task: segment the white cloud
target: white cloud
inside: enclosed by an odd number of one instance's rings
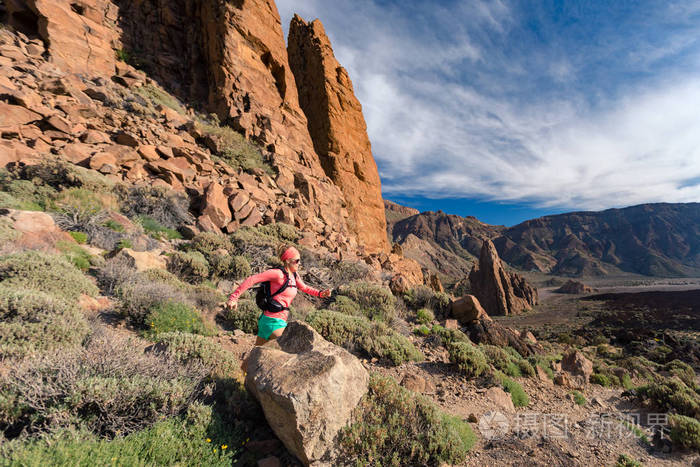
[[[652,45],[646,44],[625,53],[623,66],[640,65],[647,73],[650,64],[681,51],[690,52],[684,65],[663,75],[650,75],[647,81],[617,82],[614,74],[631,70],[611,70],[610,89],[590,87],[584,80],[592,60],[573,51],[567,55],[558,50],[536,51],[516,61],[501,51],[518,20],[505,2],[463,2],[455,9],[437,8],[406,11],[396,7],[382,7],[370,0],[335,2],[278,0],[278,5],[284,25],[296,11],[309,20],[320,16],[333,43],[338,60],[348,69],[363,108],[385,195],[478,198],[502,201],[524,201],[542,206],[575,209],[599,209],[650,202],[679,202],[700,201],[700,185],[687,182],[700,177],[700,64],[697,40],[686,31]],[[621,44],[610,44],[609,56],[614,56]],[[560,87],[547,89],[546,79]]]

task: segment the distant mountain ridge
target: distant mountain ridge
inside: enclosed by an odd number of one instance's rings
[[[510,228],[485,224],[472,217],[463,217],[437,212],[425,212],[396,221],[390,225],[393,241],[402,243],[412,236],[448,251],[470,263],[478,253],[484,238],[493,240],[501,258],[512,266],[522,270],[543,272],[569,276],[599,276],[627,272],[651,276],[690,276],[700,274],[700,203],[655,203],[595,212],[574,212],[548,216],[526,221]]]

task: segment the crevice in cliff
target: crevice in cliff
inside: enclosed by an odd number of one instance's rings
[[[15,11],[9,14],[5,14],[6,18],[2,21],[8,23],[18,31],[24,34],[28,37],[33,38],[40,37],[39,30],[39,16],[33,11],[29,7],[26,2],[17,2]],[[16,7],[22,7],[20,9]]]
[[[286,91],[286,75],[285,68],[273,58],[271,53],[268,51],[261,56],[261,60],[270,72],[273,78],[276,87],[282,100],[285,101]]]

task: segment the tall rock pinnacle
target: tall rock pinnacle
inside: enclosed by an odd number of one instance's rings
[[[320,158],[322,166],[328,176],[342,191],[348,204],[350,230],[357,236],[358,243],[364,246],[368,253],[388,251],[389,247],[386,231],[386,221],[379,175],[372,153],[361,105],[355,96],[352,84],[347,72],[337,61],[323,26],[319,19],[308,24],[296,14],[291,22],[288,43],[289,64],[296,80],[300,105],[306,115],[313,145]]]

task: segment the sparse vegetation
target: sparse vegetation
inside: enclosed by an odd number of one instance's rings
[[[643,464],[633,459],[629,456],[625,454],[620,454],[617,460],[615,467],[643,467]]]
[[[31,290],[0,285],[0,334],[2,338],[0,345],[0,358],[22,357],[41,351],[46,351],[64,347],[68,348],[80,344],[88,333],[88,325],[81,312],[77,309],[75,304],[62,299],[37,290]]]
[[[519,383],[511,379],[505,375],[499,372],[495,372],[495,377],[499,380],[505,391],[511,394],[512,401],[515,407],[525,407],[529,405],[529,398]]]
[[[206,137],[209,148],[216,154],[215,158],[227,164],[233,168],[242,170],[248,172],[254,169],[260,169],[271,175],[275,174],[271,166],[262,153],[259,147],[249,141],[242,135],[229,126],[225,125],[220,125],[218,121],[200,119],[202,130]]]
[[[443,413],[430,401],[401,387],[392,378],[371,374],[369,392],[362,400],[353,414],[353,422],[340,433],[339,440],[343,458],[357,465],[437,465],[441,463],[456,464],[461,463],[475,442],[476,438],[468,423]]]
[[[446,310],[450,302],[449,295],[442,292],[436,292],[428,286],[420,286],[408,291],[402,298],[408,307],[414,310],[418,310],[422,308],[427,308],[439,314],[443,314]]]
[[[141,225],[145,232],[152,237],[158,240],[163,239],[171,240],[176,239],[181,239],[182,237],[180,233],[174,229],[166,227],[161,224],[156,220],[146,215],[141,215],[136,217],[137,223]]]
[[[669,417],[669,423],[671,427],[671,431],[670,436],[673,443],[684,448],[700,451],[700,423],[697,419],[682,415],[672,414]]]
[[[468,377],[477,377],[484,373],[488,372],[490,368],[488,364],[485,356],[480,349],[469,342],[465,341],[457,341],[448,344],[447,348],[451,362],[457,365],[461,373]]]
[[[194,362],[203,366],[211,371],[212,376],[220,378],[231,378],[237,375],[240,376],[239,363],[234,355],[204,336],[178,331],[161,333],[157,335],[156,342],[169,357],[182,363],[187,364]]]
[[[188,282],[198,283],[209,277],[209,264],[204,256],[199,251],[192,251],[186,252],[176,251],[169,255],[167,264],[168,270],[174,274]]]
[[[313,327],[326,339],[349,350],[361,352],[371,357],[388,358],[395,366],[410,360],[419,361],[424,358],[421,352],[405,337],[399,334],[381,322],[373,322],[361,316],[351,316],[338,312],[327,310],[316,310],[307,316],[306,321]]]
[[[420,324],[428,324],[432,322],[435,318],[434,314],[431,309],[425,308],[420,308],[416,313],[416,321]]]
[[[200,315],[193,310],[189,305],[182,303],[171,301],[159,303],[150,308],[148,315],[146,316],[147,330],[147,335],[153,338],[161,333],[173,332],[177,331],[205,335],[213,335],[213,330],[204,324]]]
[[[226,317],[229,323],[236,329],[240,329],[249,334],[257,334],[258,329],[257,322],[261,312],[253,300],[243,299],[239,299],[237,310],[226,310]]]
[[[376,283],[364,282],[357,281],[337,288],[337,293],[348,297],[358,304],[363,314],[368,318],[374,320],[380,320],[389,323],[394,315],[396,301],[390,290]]]
[[[572,391],[572,393],[571,393],[574,397],[574,401],[577,405],[584,406],[588,403],[584,395],[578,391]]]
[[[691,417],[700,417],[700,394],[686,385],[681,379],[675,376],[665,378],[661,377],[656,381],[638,388],[637,393],[638,397],[647,404],[664,411],[674,411],[679,414]]]
[[[71,263],[61,256],[35,251],[25,251],[0,257],[0,284],[11,287],[38,290],[59,297],[74,301],[83,293],[92,296],[96,295],[97,287]]]

